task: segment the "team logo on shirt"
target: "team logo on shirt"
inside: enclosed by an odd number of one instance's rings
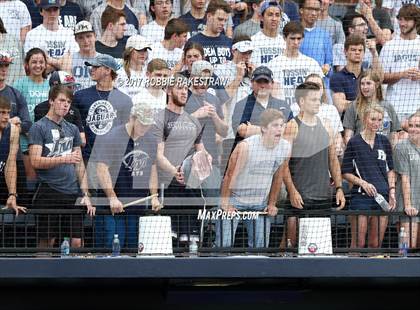
[[[133,150],[124,156],[122,163],[123,163],[125,168],[128,169],[131,174],[132,177],[141,176],[143,176],[143,171],[145,167],[146,167],[149,160],[149,158],[148,154],[140,150]]]
[[[86,119],[86,123],[89,127],[91,131],[97,135],[103,135],[109,132],[113,125],[113,120],[117,117],[117,113],[114,109],[111,103],[105,100],[99,100],[94,102],[89,109],[87,118]]]
[[[386,157],[387,157],[385,152],[382,150],[378,150],[378,159],[381,160],[386,161]]]
[[[55,129],[51,129],[52,139],[52,143],[46,143],[44,147],[48,148],[49,152],[46,157],[57,157],[65,155],[71,154],[73,147],[73,137],[60,137],[60,133],[59,130]]]

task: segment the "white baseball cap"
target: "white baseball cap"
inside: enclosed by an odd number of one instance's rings
[[[129,37],[126,43],[126,48],[133,48],[137,50],[141,50],[146,49],[152,50],[151,45],[143,36],[139,35],[133,35]]]
[[[242,53],[248,52],[253,50],[254,49],[251,41],[247,40],[243,41],[236,42],[232,47],[232,50],[237,50]]]
[[[94,32],[93,28],[91,23],[87,21],[81,21],[75,25],[74,30],[74,35],[81,33],[90,32]]]

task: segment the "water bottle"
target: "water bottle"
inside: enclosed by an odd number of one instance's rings
[[[116,257],[119,256],[120,256],[120,242],[118,236],[118,234],[114,234],[114,238],[112,244],[112,256]]]
[[[383,211],[387,212],[390,211],[390,207],[387,201],[386,200],[381,194],[377,193],[374,198],[375,200],[380,206],[383,210]]]
[[[293,252],[292,254],[291,250],[293,247],[291,241],[291,239],[287,239],[287,245],[286,250],[284,256],[287,257],[293,257]]]
[[[407,257],[408,249],[407,235],[403,226],[400,228],[399,239],[399,254],[403,257]]]
[[[69,238],[67,237],[65,237],[64,240],[61,245],[61,256],[62,258],[69,257],[70,253],[70,247]]]
[[[198,248],[197,241],[193,240],[191,240],[189,246],[189,250],[190,256],[197,256],[198,254]]]

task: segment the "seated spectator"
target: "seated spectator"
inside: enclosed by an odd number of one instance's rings
[[[0,205],[4,205],[6,207],[15,211],[16,217],[21,212],[26,213],[26,208],[18,206],[17,201],[18,197],[17,186],[17,163],[16,163],[19,146],[19,130],[16,125],[9,123],[11,108],[10,101],[4,97],[0,97]]]
[[[231,122],[234,109],[237,102],[245,98],[252,93],[251,84],[251,79],[255,66],[251,61],[253,46],[251,39],[247,36],[239,36],[234,39],[232,48],[233,60],[226,63],[215,70],[217,76],[223,77],[226,83],[226,90],[231,99],[223,105],[223,109],[226,121],[229,127],[227,138],[234,138],[235,136],[232,130],[232,126]]]
[[[231,39],[223,34],[225,24],[231,11],[230,6],[223,0],[212,0],[207,7],[206,16],[206,25],[205,30],[192,37],[188,40],[187,45],[194,43],[199,43],[203,47],[205,60],[209,61],[215,68],[219,65],[224,63],[232,59],[231,49],[232,43]]]
[[[15,80],[20,78],[25,75],[23,64],[23,49],[21,44],[18,39],[17,39],[12,35],[7,33],[2,20],[0,19],[0,50],[6,52],[12,57],[13,61],[10,65],[8,77],[6,82],[9,84],[13,84]]]
[[[150,11],[153,18],[153,21],[145,25],[141,29],[140,34],[144,37],[150,42],[159,42],[163,40],[164,36],[165,28],[167,24],[171,17],[172,11],[172,0],[150,0]]]
[[[31,29],[32,22],[31,21],[31,17],[27,8],[23,2],[15,0],[11,0],[7,1],[0,1],[0,17],[4,23],[6,27],[7,33],[12,35],[18,40],[22,43],[25,42],[26,35]]]
[[[395,36],[391,41],[387,42],[381,51],[380,60],[384,68],[384,83],[388,84],[386,95],[386,100],[393,105],[404,128],[406,119],[420,107],[420,70],[419,66],[420,58],[420,37],[417,33],[416,29],[420,24],[420,8],[413,4],[402,6],[398,14],[398,22],[400,30],[400,34]]]
[[[54,86],[49,93],[50,109],[46,116],[32,126],[29,134],[30,156],[32,166],[36,169],[40,184],[33,198],[33,209],[62,209],[77,210],[81,208],[75,205],[76,201],[82,192],[83,198],[81,202],[86,206],[88,215],[95,216],[95,207],[92,206],[89,198],[87,178],[80,148],[81,142],[78,128],[64,120],[64,116],[68,113],[73,96],[71,91],[64,86]],[[71,247],[82,247],[83,215],[39,215],[37,220],[39,239],[38,246],[42,248],[53,247],[57,237],[62,236],[68,236],[72,238]]]
[[[259,13],[262,21],[262,30],[251,37],[254,47],[253,55],[251,59],[254,64],[258,67],[262,65],[266,65],[270,61],[277,56],[282,54],[285,48],[285,43],[283,38],[279,31],[281,21],[282,11],[281,6],[275,1],[266,1],[261,4]]]
[[[154,115],[158,113],[166,107],[167,101],[167,95],[165,91],[168,79],[170,76],[170,71],[165,61],[161,59],[156,58],[149,62],[147,66],[146,77],[145,81],[139,89],[138,94],[133,97],[133,102],[141,102],[145,101],[149,102],[152,108]]]
[[[145,209],[145,204],[136,205],[124,210],[124,204],[149,195],[149,193],[157,194],[158,188],[158,183],[156,165],[157,142],[156,137],[151,133],[150,128],[154,123],[152,107],[148,101],[134,103],[127,123],[115,127],[107,134],[98,138],[96,151],[97,171],[100,187],[108,201],[112,216],[105,216],[103,231],[97,231],[103,228],[96,226],[96,233],[99,237],[96,241],[96,246],[111,248],[114,234],[118,234],[120,244],[124,247],[136,248],[138,244],[138,215],[128,215],[131,209]],[[155,212],[160,210],[161,206],[158,198],[154,197],[151,201],[152,208]]]
[[[96,37],[91,24],[86,21],[82,21],[75,26],[74,33],[75,39],[79,47],[79,52],[73,54],[72,67],[72,73],[77,83],[77,90],[88,88],[96,83],[90,78],[90,73],[89,66],[85,65],[85,62],[89,62],[99,55],[96,51],[95,43],[96,41]]]
[[[343,155],[345,147],[342,134],[344,130],[339,113],[334,105],[328,103],[327,93],[327,89],[325,87],[324,80],[319,75],[315,74],[310,74],[305,78],[305,82],[311,82],[316,84],[320,87],[321,91],[321,103],[319,111],[317,115],[321,120],[323,119],[328,121],[330,125],[334,136],[336,151],[337,156],[341,157]]]
[[[312,58],[301,53],[299,49],[304,39],[304,27],[298,22],[289,22],[285,27],[283,33],[284,39],[286,43],[286,49],[283,54],[275,58],[268,63],[268,67],[273,71],[274,80],[278,86],[279,89],[284,90],[284,96],[286,103],[296,116],[299,112],[299,107],[295,98],[295,90],[298,85],[302,84],[307,76],[311,74],[316,74],[323,77],[323,72],[319,64]]]
[[[369,29],[368,27],[367,20],[364,16],[351,11],[346,16],[343,25],[346,35],[346,39],[350,36],[357,36],[364,40],[367,50],[364,54],[363,60],[362,67],[365,70],[371,67],[375,54],[370,51],[377,47],[375,38],[367,38]],[[344,42],[335,44],[333,48],[333,65],[336,71],[341,71],[346,64],[346,59]]]
[[[62,71],[55,71],[50,75],[49,82],[50,89],[56,85],[61,85],[65,86],[73,92],[77,88],[77,84],[73,76],[66,72]],[[76,125],[80,133],[81,141],[82,142],[81,146],[84,147],[86,143],[86,138],[81,118],[80,111],[72,104],[70,107],[69,111],[64,117],[65,120],[72,124]],[[34,113],[34,122],[36,122],[46,115],[49,111],[50,105],[48,100],[44,101],[35,106]]]
[[[98,38],[102,36],[105,29],[104,28],[102,22],[102,16],[106,9],[109,7],[117,11],[123,11],[126,23],[126,27],[124,31],[123,37],[117,39],[120,41],[123,41],[123,44],[130,36],[138,34],[140,28],[138,19],[136,15],[136,10],[128,4],[126,0],[107,0],[94,9],[91,15],[89,20],[92,25],[96,35]]]
[[[326,31],[330,34],[332,41],[332,45],[339,43],[344,44],[345,39],[345,35],[343,30],[343,26],[340,20],[338,20],[330,16],[329,12],[329,8],[333,1],[329,0],[321,0],[321,10],[317,21],[316,22],[316,26]]]
[[[363,71],[362,64],[365,51],[365,40],[357,35],[352,35],[347,38],[345,43],[346,65],[343,70],[334,73],[331,78],[331,86],[333,102],[340,114],[343,114],[348,108],[352,102],[356,99],[357,93],[357,82],[360,76]],[[375,45],[368,45],[373,56],[372,70],[382,78],[383,72],[376,49]]]
[[[383,121],[384,109],[380,106],[376,105],[372,105],[363,110],[363,116],[364,129],[358,134],[354,136],[349,140],[344,155],[342,167],[343,178],[353,185],[351,192],[351,198],[349,208],[351,210],[381,210],[380,206],[375,199],[379,193],[389,202],[390,210],[395,209],[395,177],[392,154],[392,148],[386,136],[377,133]],[[375,217],[363,215],[351,216],[352,236],[351,248],[361,248],[365,247],[366,241],[366,234],[368,230],[368,248],[375,248],[381,247],[388,221],[388,216]]]
[[[284,170],[284,180],[288,194],[285,208],[303,210],[330,210],[334,206],[338,211],[345,207],[345,199],[343,190],[340,166],[334,142],[334,134],[328,121],[317,116],[321,102],[320,86],[311,82],[306,82],[296,87],[296,99],[300,108],[299,115],[288,123],[285,132],[285,138],[292,146],[291,157]],[[287,222],[287,237],[294,246],[296,242],[297,217],[288,217]],[[334,181],[334,187],[330,185]]]
[[[102,54],[106,54],[111,56],[117,59],[122,59],[125,45],[125,43],[122,39],[126,30],[126,17],[124,11],[117,10],[110,6],[107,6],[101,16],[102,35],[99,40],[96,41],[95,46],[97,52]]]
[[[345,134],[344,136],[346,144],[354,134],[360,133],[363,129],[362,116],[366,108],[373,104],[381,106],[384,108],[383,122],[377,132],[377,133],[385,135],[388,139],[393,147],[394,147],[397,141],[397,132],[401,130],[401,126],[394,108],[392,104],[385,100],[382,93],[382,85],[379,76],[370,70],[363,72],[358,80],[358,95],[356,99],[345,112],[343,123],[345,130]]]
[[[131,97],[137,95],[140,91],[146,77],[146,70],[148,61],[150,58],[151,45],[140,35],[135,35],[128,38],[123,57],[123,65],[117,72],[118,76],[116,82],[117,88]]]
[[[35,28],[28,32],[24,47],[25,54],[32,48],[37,47],[45,51],[47,55],[48,72],[59,70],[71,71],[72,54],[78,51],[78,47],[74,39],[74,36],[72,30],[65,28],[59,24],[60,9],[61,5],[60,0],[41,0],[39,5],[42,17],[43,17],[43,23]]]
[[[277,215],[278,210],[276,206],[277,198],[282,181],[282,174],[284,163],[290,155],[291,145],[282,138],[286,120],[282,112],[272,109],[268,109],[261,113],[259,122],[261,126],[261,135],[254,135],[242,141],[235,149],[230,157],[228,167],[222,183],[221,208],[229,214],[239,211],[267,212],[269,216],[261,215],[257,219],[245,221],[248,237],[248,247],[268,247],[270,238],[270,228],[273,217]],[[216,247],[230,247],[234,245],[235,235],[239,220],[235,218],[231,220],[221,220],[216,230]]]
[[[419,217],[417,217],[420,207],[420,155],[418,150],[420,149],[420,112],[417,112],[408,118],[408,139],[404,140],[397,144],[394,154],[394,159],[395,171],[397,174],[397,211],[406,213],[409,216],[400,218],[401,227],[404,227],[407,235],[411,237],[409,244],[409,248],[417,248],[417,242]]]
[[[246,138],[256,134],[261,134],[261,127],[259,123],[259,119],[262,112],[269,108],[280,110],[288,121],[293,117],[290,108],[284,101],[277,99],[272,96],[273,84],[273,73],[268,67],[260,66],[254,70],[251,80],[252,82],[252,94],[240,101],[236,103],[232,118],[232,129],[236,136],[236,143]]]
[[[190,37],[194,36],[200,32],[204,31],[206,23],[206,0],[191,0],[191,10],[185,14],[179,17],[190,27],[189,31]]]
[[[170,69],[174,69],[174,72],[178,72],[181,71],[183,66],[182,61],[183,51],[182,49],[187,41],[187,35],[189,30],[189,26],[181,19],[171,19],[165,27],[164,39],[160,42],[156,42],[152,45],[152,49],[149,56],[150,56],[149,61],[153,59],[158,58],[164,60],[167,64]]]
[[[333,58],[332,51],[332,41],[329,33],[316,25],[317,20],[321,10],[321,2],[318,0],[299,0],[299,9],[302,25],[305,29],[304,36],[305,37],[300,47],[300,52],[303,54],[316,60],[321,67],[324,75],[327,77],[331,71]],[[326,85],[329,88],[329,80],[325,79]]]

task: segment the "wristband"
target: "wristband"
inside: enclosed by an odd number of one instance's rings
[[[391,187],[390,186],[389,191],[394,190],[395,190],[395,187]]]
[[[344,191],[343,190],[342,186],[337,186],[336,189],[336,191],[340,190]]]
[[[18,197],[17,193],[10,193],[9,192],[8,197],[13,196],[16,198]]]

